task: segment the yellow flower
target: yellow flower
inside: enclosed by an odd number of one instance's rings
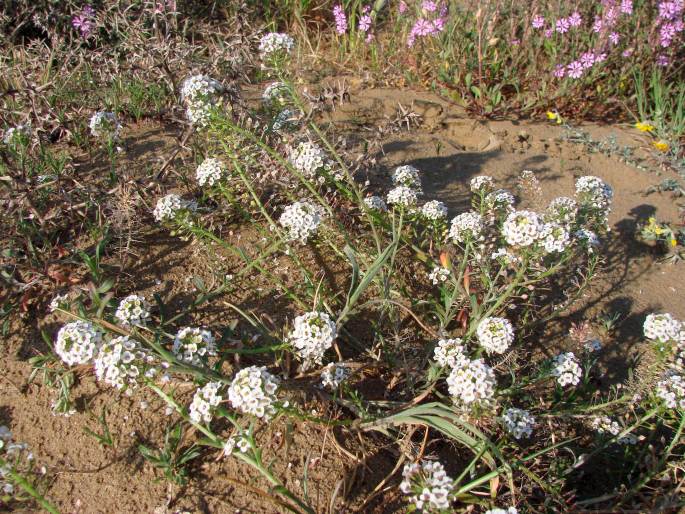
[[[652,124],[645,122],[638,122],[635,124],[635,128],[642,132],[652,132],[656,129],[655,128]]]
[[[557,120],[559,117],[560,116],[556,113],[551,111],[547,111],[546,115],[548,120]]]
[[[675,247],[677,244],[677,240],[673,238],[672,238],[670,242],[671,242],[671,246]]]
[[[662,140],[658,141],[653,142],[653,145],[658,151],[663,152],[667,152],[670,148],[668,143]]]

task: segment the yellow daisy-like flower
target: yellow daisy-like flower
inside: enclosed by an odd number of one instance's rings
[[[638,122],[634,125],[636,129],[642,132],[647,132],[651,133],[655,130],[655,126],[649,123],[645,122]]]
[[[677,240],[673,238],[672,238],[670,242],[672,247],[675,247],[677,244]]]
[[[668,143],[662,140],[658,141],[653,142],[653,145],[658,151],[663,152],[667,152],[670,148]]]
[[[548,120],[552,121],[556,121],[557,124],[561,124],[562,120],[561,116],[557,113],[552,111],[547,111],[546,114]]]

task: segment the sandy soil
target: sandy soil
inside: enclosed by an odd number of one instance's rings
[[[528,205],[540,209],[553,197],[573,194],[575,178],[582,175],[599,175],[615,190],[606,258],[598,280],[576,309],[564,315],[547,333],[550,347],[577,319],[591,319],[602,313],[622,315],[615,340],[603,356],[611,380],[622,380],[627,356],[640,352],[642,323],[647,312],[664,310],[685,319],[685,276],[678,265],[663,263],[655,249],[635,240],[635,224],[653,215],[665,221],[676,221],[679,209],[669,194],[646,194],[647,188],[667,177],[640,170],[621,162],[617,157],[588,152],[583,146],[563,141],[564,128],[538,123],[504,121],[482,122],[469,119],[465,111],[430,94],[407,91],[353,88],[350,102],[338,106],[325,117],[348,136],[347,146],[352,153],[365,141],[371,143],[375,160],[368,170],[372,186],[381,189],[395,165],[411,163],[423,171],[427,199],[446,201],[452,216],[468,207],[468,180],[479,173],[494,176],[498,186],[513,189],[522,169],[534,170],[540,181],[542,194]],[[78,411],[69,418],[51,415],[52,389],[27,381],[31,370],[27,358],[45,349],[39,330],[53,335],[59,325],[53,316],[33,312],[12,322],[9,336],[2,346],[3,360],[0,387],[0,423],[9,424],[19,440],[28,442],[39,464],[46,466],[50,485],[46,495],[65,513],[170,513],[178,510],[218,513],[247,512],[281,512],[261,491],[267,486],[234,459],[218,459],[217,451],[208,451],[191,469],[192,481],[185,487],[170,485],[137,453],[138,444],[160,445],[169,418],[162,403],[152,394],[139,391],[130,397],[99,387],[89,373],[83,373],[73,392]],[[312,424],[281,421],[259,436],[269,458],[275,457],[274,470],[295,493],[308,497],[318,512],[327,512],[332,497],[337,497],[337,512],[398,512],[403,509],[394,488],[379,501],[362,506],[363,500],[394,466],[396,452],[380,440],[346,440],[340,435]],[[152,228],[136,230],[119,288],[135,283],[144,294],[158,293],[172,306],[181,306],[193,298],[191,274],[212,282],[215,265],[195,246]],[[176,134],[152,123],[127,132],[128,162],[134,167],[159,167],[174,147]],[[114,449],[103,449],[83,428],[100,431],[96,418],[105,409],[116,444]],[[398,105],[421,116],[403,127],[379,134],[373,130],[397,116]],[[598,139],[614,132],[621,143],[638,146],[640,137],[615,127],[586,127]],[[195,314],[206,324],[234,318],[229,309],[217,303]],[[268,311],[285,313],[284,300],[272,298]],[[245,305],[260,306],[261,298],[244,296],[239,299]],[[307,409],[322,409],[315,398],[308,398]],[[226,260],[226,270],[238,264]]]

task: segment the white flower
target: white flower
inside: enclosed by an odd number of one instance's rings
[[[94,368],[97,379],[106,383],[118,389],[128,386],[133,388],[137,387],[139,378],[144,376],[150,378],[155,375],[157,370],[151,366],[155,359],[143,349],[138,342],[126,336],[119,336],[103,344],[94,360]]]
[[[89,322],[83,321],[75,321],[63,326],[58,332],[55,346],[55,350],[57,354],[67,365],[74,365],[85,364],[91,361],[97,353],[102,341],[102,332]]]
[[[551,221],[559,223],[563,225],[571,225],[575,220],[578,208],[576,201],[568,197],[557,197],[551,201],[546,214],[547,218]]]
[[[606,210],[610,206],[613,195],[613,189],[601,179],[595,176],[582,176],[576,182],[576,194],[581,204],[586,204],[593,208],[601,210]]]
[[[508,408],[502,416],[502,421],[508,433],[510,433],[514,438],[518,439],[531,436],[535,423],[535,418],[526,410],[515,408]]]
[[[402,165],[395,169],[392,175],[392,181],[395,186],[405,186],[418,192],[422,190],[420,174],[418,169],[411,165]]]
[[[302,360],[304,369],[308,368],[313,364],[321,364],[325,351],[331,347],[337,335],[337,330],[334,322],[327,313],[314,311],[306,313],[295,318],[293,324],[293,329],[288,336],[287,341],[294,346],[295,351]]]
[[[232,436],[224,443],[222,454],[226,457],[230,456],[233,452],[235,448],[236,444],[236,438]]]
[[[294,40],[289,35],[282,33],[276,33],[272,32],[264,35],[261,39],[259,45],[259,51],[262,57],[268,57],[272,54],[279,53],[289,54],[292,50],[294,46]]]
[[[517,256],[513,254],[504,248],[500,248],[491,254],[491,260],[498,260],[507,265],[517,262],[520,260]]]
[[[615,421],[606,416],[600,417],[593,417],[592,424],[592,428],[596,430],[601,435],[617,436],[621,431],[621,426]],[[630,433],[620,437],[615,441],[619,444],[628,444],[633,445],[637,443],[637,437],[633,434]]]
[[[274,131],[280,131],[284,129],[290,129],[296,127],[297,123],[301,116],[301,112],[290,108],[284,108],[275,116],[273,122],[272,127]]]
[[[50,302],[49,307],[50,312],[55,312],[59,308],[64,309],[68,308],[69,304],[69,299],[68,294],[64,294],[60,295],[56,295]]]
[[[507,319],[495,317],[489,317],[482,320],[479,324],[476,331],[479,344],[485,349],[488,354],[494,353],[501,354],[506,351],[514,340],[514,334],[513,327]]]
[[[207,357],[216,355],[216,347],[214,338],[208,330],[192,327],[185,327],[178,331],[174,340],[172,351],[179,360],[187,362],[197,366],[202,364]]]
[[[364,203],[369,209],[374,210],[383,211],[387,211],[387,206],[385,202],[381,197],[377,196],[368,196],[363,199]]]
[[[17,143],[22,138],[31,138],[31,125],[27,123],[28,124],[20,124],[14,127],[11,127],[7,129],[4,135],[3,142],[7,145],[13,145]]]
[[[470,211],[461,214],[452,219],[449,231],[449,237],[454,240],[455,243],[464,243],[468,241],[473,241],[481,239],[482,233],[484,229],[484,223],[482,217],[476,212]]]
[[[228,393],[229,401],[233,407],[246,414],[250,414],[266,420],[270,419],[275,413],[275,409],[274,404],[277,400],[275,393],[278,386],[278,382],[274,376],[267,372],[265,367],[250,366],[239,371],[236,375],[229,388]]]
[[[643,327],[645,337],[663,344],[678,340],[681,331],[684,328],[682,323],[674,318],[671,314],[667,313],[661,314],[653,314],[647,316]]]
[[[437,285],[446,282],[449,278],[451,273],[449,269],[437,266],[429,274],[429,280],[435,285]]]
[[[587,252],[591,254],[594,253],[594,248],[598,246],[600,242],[598,237],[596,233],[590,230],[582,228],[574,233],[574,237],[579,244],[587,248]]]
[[[538,216],[535,212],[524,210],[512,212],[506,219],[503,225],[502,231],[506,241],[509,245],[524,247],[532,245],[540,236],[542,225]]]
[[[104,137],[115,141],[119,136],[120,131],[122,127],[114,113],[99,111],[94,113],[89,122],[89,127],[92,135],[98,137]]]
[[[600,341],[596,339],[594,339],[586,342],[585,342],[584,346],[585,350],[589,353],[592,353],[600,351],[602,349],[602,345]]]
[[[466,359],[460,365],[453,368],[450,374],[447,378],[448,390],[454,401],[462,404],[467,407],[473,405],[480,405],[486,407],[490,406],[495,392],[496,378],[492,369],[481,359],[472,360]]]
[[[453,368],[460,367],[467,363],[468,359],[464,352],[465,349],[461,338],[455,338],[451,339],[440,339],[434,351],[434,359],[440,366]]]
[[[448,210],[444,203],[436,200],[425,203],[421,209],[421,214],[427,219],[432,221],[436,221],[446,219]]]
[[[177,194],[171,193],[159,199],[153,212],[155,219],[159,222],[172,221],[181,212],[188,210],[193,211],[196,207],[195,203],[184,200]]]
[[[294,241],[299,240],[302,244],[306,243],[309,238],[316,233],[324,215],[323,208],[317,205],[307,201],[298,201],[286,207],[279,219],[280,224],[289,231],[289,240]]]
[[[143,325],[150,318],[149,305],[144,297],[133,294],[123,299],[120,303],[115,313],[115,317],[124,325]]]
[[[674,371],[670,371],[666,375],[663,380],[658,382],[656,388],[656,396],[661,399],[668,408],[675,409],[685,410],[685,378],[680,374]]]
[[[322,386],[332,389],[336,389],[350,376],[351,372],[343,363],[329,363],[324,369],[321,375]]]
[[[289,96],[289,88],[284,82],[273,82],[266,87],[262,95],[262,102],[268,107],[272,108],[276,106],[282,106],[286,104]]]
[[[196,177],[200,186],[206,186],[204,185],[212,186],[220,181],[225,174],[225,167],[219,159],[213,158],[207,158],[199,165],[196,171]]]
[[[490,193],[485,197],[484,202],[485,206],[488,211],[502,211],[506,213],[512,212],[515,199],[512,193],[504,189],[499,189]]]
[[[490,176],[484,175],[473,177],[470,181],[470,187],[471,191],[475,193],[482,192],[487,192],[493,189],[494,185],[493,178]]]
[[[294,168],[300,172],[306,178],[313,179],[323,171],[330,171],[331,167],[331,163],[323,150],[317,144],[310,142],[300,142],[297,147],[290,150],[290,161]]]
[[[510,507],[506,509],[498,508],[491,509],[485,512],[485,514],[518,514],[518,510],[514,507]]]
[[[575,386],[579,383],[582,376],[582,368],[581,368],[578,360],[572,352],[565,352],[567,353],[562,353],[555,357],[553,361],[554,367],[552,371],[553,376],[557,377],[557,381],[560,386],[563,387],[570,384]]]
[[[220,382],[210,382],[198,389],[195,394],[189,408],[189,418],[195,423],[210,423],[213,416],[213,408],[219,405],[224,398],[219,394],[222,385]]]
[[[406,186],[400,185],[389,191],[387,195],[387,204],[394,205],[401,207],[411,207],[416,205],[418,196],[415,190]]]
[[[452,493],[453,481],[446,473],[444,467],[440,462],[423,460],[421,464],[415,463],[405,464],[403,471],[403,479],[400,485],[400,490],[405,494],[410,496],[409,501],[413,503],[417,508],[426,512],[448,509],[454,498]]]
[[[187,78],[183,83],[181,89],[181,101],[185,103],[187,116],[191,123],[200,127],[206,125],[209,121],[212,108],[218,102],[218,97],[223,91],[222,85],[217,81],[205,75],[194,75]]]
[[[181,87],[181,101],[188,103],[208,103],[212,104],[216,101],[216,97],[223,91],[223,87],[219,82],[212,78],[204,75],[198,74],[189,77],[185,79]]]
[[[543,224],[543,226],[540,235],[541,242],[546,252],[551,253],[556,252],[561,253],[570,245],[570,239],[568,231],[563,225],[553,222]]]

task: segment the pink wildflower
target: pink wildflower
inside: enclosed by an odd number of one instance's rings
[[[631,56],[633,54],[634,50],[633,48],[628,48],[622,52],[622,57],[627,58]]]
[[[568,22],[571,27],[579,27],[582,23],[582,18],[580,14],[576,11],[570,15],[567,19]]]
[[[543,16],[537,15],[533,17],[532,23],[532,27],[535,29],[539,29],[543,28],[545,24],[545,20]]]
[[[545,38],[549,39],[550,38],[551,38],[554,32],[553,29],[546,29],[544,33]]]
[[[346,15],[342,6],[338,4],[333,9],[333,14],[335,19],[336,27],[336,32],[340,35],[345,34],[348,28]]]
[[[583,70],[591,68],[595,64],[596,60],[596,55],[592,52],[584,52],[581,56],[579,61],[583,69]],[[578,77],[573,77],[576,78]]]
[[[633,5],[632,0],[622,0],[621,2],[620,9],[621,13],[628,15],[631,15],[633,11]]]
[[[434,12],[437,10],[438,6],[435,1],[429,0],[424,0],[422,4],[422,9],[426,12]]]
[[[562,78],[565,76],[566,72],[566,68],[564,65],[558,64],[555,69],[554,74],[555,78]]]
[[[364,15],[360,17],[358,27],[359,31],[366,32],[370,29],[372,21],[372,20],[370,16],[371,15],[365,14]]]
[[[555,26],[556,31],[559,33],[563,34],[567,32],[570,28],[571,25],[569,19],[565,18],[560,18],[562,19],[557,20]]]
[[[662,67],[666,67],[670,65],[670,59],[665,55],[659,55],[657,58],[656,63],[657,65]]]
[[[403,14],[407,9],[407,5],[405,1],[403,0],[401,0],[398,8],[400,14]]]
[[[584,68],[580,61],[574,61],[568,65],[567,70],[567,74],[570,78],[577,79],[582,76],[584,72]]]
[[[614,45],[618,45],[619,43],[620,37],[618,33],[616,32],[612,32],[609,36],[609,38],[610,42]]]

